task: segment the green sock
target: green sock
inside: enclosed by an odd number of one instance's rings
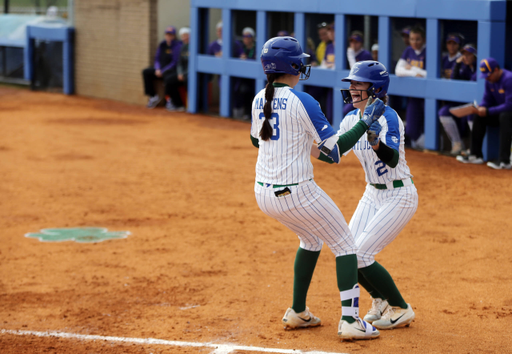
[[[358,283],[357,261],[357,257],[354,253],[353,255],[342,256],[336,257],[336,268],[338,288],[340,292],[343,291],[353,289],[354,285]],[[344,316],[342,313],[342,319],[350,323],[356,322],[353,316]],[[341,301],[341,305],[347,307],[352,307],[352,299]]]
[[[405,309],[407,308],[407,304],[402,297],[391,276],[385,268],[377,262],[375,261],[371,266],[359,269],[369,283],[376,289],[378,289],[378,292],[388,301],[389,305],[393,306],[397,306]]]
[[[383,297],[378,290],[371,285],[366,279],[363,273],[359,270],[358,273],[358,281],[361,286],[368,292],[373,299],[378,298],[384,299]]]
[[[306,308],[306,300],[307,294],[320,252],[321,251],[308,251],[299,247],[296,255],[294,267],[293,303],[292,308],[297,313],[303,312]]]

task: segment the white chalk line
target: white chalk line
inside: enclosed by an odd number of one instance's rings
[[[31,335],[41,337],[52,337],[73,339],[86,340],[97,340],[150,345],[183,346],[184,347],[207,347],[215,349],[211,354],[228,354],[234,351],[250,351],[274,353],[289,354],[347,354],[349,353],[341,353],[317,351],[304,351],[292,349],[265,348],[261,347],[245,346],[226,344],[220,344],[193,342],[173,341],[151,338],[133,338],[93,335],[84,335],[71,333],[52,331],[42,332],[36,331],[14,330],[9,330],[1,329],[0,334],[25,335]]]

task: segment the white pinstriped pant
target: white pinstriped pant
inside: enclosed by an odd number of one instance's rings
[[[358,263],[358,268],[362,268],[367,267],[374,263],[375,257],[382,249],[393,241],[414,215],[418,206],[418,196],[416,187],[414,185],[391,189],[379,190],[368,184],[364,193],[349,224],[350,229],[354,235],[357,249]]]
[[[264,187],[255,182],[255,194],[258,205],[263,212],[277,220],[297,234],[300,240],[300,248],[311,251],[320,251],[324,242],[327,244],[336,257],[356,253],[356,248],[352,234],[340,210],[332,200],[312,179],[299,185],[288,187],[292,194],[277,198],[274,193],[285,188]]]

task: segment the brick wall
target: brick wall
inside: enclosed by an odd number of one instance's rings
[[[151,64],[157,43],[157,0],[75,0],[75,26],[76,30],[75,45],[75,86],[77,94],[82,95],[110,99],[138,104],[143,104],[147,101],[144,95],[141,71]]]

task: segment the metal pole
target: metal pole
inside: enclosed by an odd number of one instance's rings
[[[4,14],[8,14],[9,12],[9,0],[4,0]]]
[[[74,25],[74,0],[68,0],[68,18],[67,18],[69,26],[73,27]]]

